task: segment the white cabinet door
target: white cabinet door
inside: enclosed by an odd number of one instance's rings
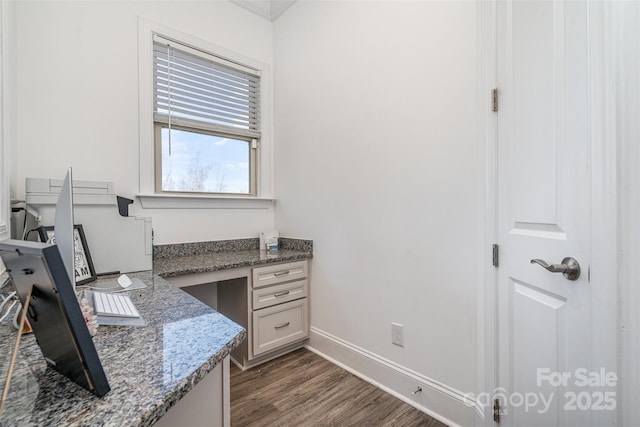
[[[191,390],[153,425],[157,427],[200,427],[204,426],[219,427],[230,427],[230,359],[228,355]]]
[[[308,320],[308,304],[307,297],[297,300],[254,311],[253,316],[253,355],[256,356],[279,348],[288,344],[296,342],[308,338],[309,333]]]

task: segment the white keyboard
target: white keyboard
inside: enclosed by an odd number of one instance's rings
[[[139,313],[129,297],[130,296],[98,292],[93,292],[94,296],[94,305],[95,313],[100,316],[105,316],[128,317],[136,318],[140,317]]]

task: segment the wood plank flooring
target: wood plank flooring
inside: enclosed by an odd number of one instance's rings
[[[231,427],[252,426],[407,426],[445,427],[445,425],[311,352],[305,349],[301,349],[244,372],[235,366],[231,367]]]

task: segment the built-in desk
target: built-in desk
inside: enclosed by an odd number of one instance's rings
[[[150,272],[130,274],[141,279],[148,288],[130,292],[133,301],[149,325],[145,327],[124,327],[100,326],[94,341],[112,391],[102,398],[97,397],[47,367],[33,335],[25,335],[20,345],[18,361],[12,381],[8,404],[0,420],[0,426],[151,426],[171,409],[164,421],[171,418],[172,412],[183,406],[189,407],[191,396],[198,397],[197,387],[217,388],[218,398],[208,397],[209,406],[199,409],[215,412],[221,421],[212,424],[229,424],[228,401],[228,355],[246,338],[246,332],[241,326]],[[0,375],[3,384],[8,359],[17,332],[4,324],[0,328]]]
[[[184,254],[178,244],[175,252],[154,261],[154,272],[238,323],[248,331],[247,338],[231,354],[232,359],[242,370],[254,366],[302,346],[308,335],[308,258],[312,257],[310,244],[305,248],[282,249],[276,254],[268,254],[257,249],[241,250],[223,250]],[[237,247],[238,241],[233,241]]]
[[[22,340],[9,394],[9,402],[0,419],[0,426],[148,426],[154,424],[169,426],[201,425],[204,419],[210,425],[229,425],[229,354],[246,340],[247,332],[243,327],[165,280],[179,281],[194,274],[213,274],[214,281],[232,278],[247,273],[253,266],[266,265],[311,258],[311,241],[302,242],[300,248],[284,249],[276,256],[260,256],[255,239],[245,239],[228,247],[228,243],[209,242],[158,247],[153,271],[128,274],[132,278],[139,278],[147,285],[146,289],[130,291],[131,299],[149,325],[144,327],[100,326],[94,342],[111,388],[106,396],[99,398],[47,367],[33,335],[25,335]],[[0,328],[0,383],[4,384],[8,362],[17,331],[4,323]],[[98,287],[106,281],[115,281],[115,276],[92,283]],[[196,424],[189,424],[187,418],[196,419]],[[207,251],[213,245],[215,253]]]

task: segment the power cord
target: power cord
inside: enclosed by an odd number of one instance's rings
[[[24,234],[23,240],[28,240],[29,236],[32,232],[38,231],[38,228],[35,228],[30,230]]]
[[[4,314],[0,316],[0,324],[10,315],[13,308],[16,304],[20,304],[15,291],[10,293],[7,297],[3,298],[2,302],[0,304],[0,315],[3,311],[5,306],[11,301],[12,303]],[[17,311],[19,313],[19,307]]]
[[[5,296],[0,295],[0,323],[4,322],[11,314],[13,308],[17,305],[18,307],[15,313],[19,313],[20,311],[21,304],[18,298],[16,291],[12,291]],[[0,286],[0,290],[4,289],[11,281],[9,276]],[[8,308],[3,314],[4,308],[10,303],[11,303]],[[15,324],[15,317],[14,315],[14,326]]]
[[[23,229],[22,240],[26,240],[26,232],[27,218],[27,214],[26,207],[11,207],[11,212],[13,213],[17,213],[21,211],[24,211]],[[26,202],[22,201],[16,202],[17,203],[24,203],[26,206]]]
[[[15,329],[20,330],[19,319],[22,307],[22,303],[18,304],[18,308],[15,312],[15,314],[13,318],[13,322],[12,322]],[[26,317],[26,312],[25,315]]]
[[[6,313],[1,317],[0,318],[0,323],[1,323],[10,315],[13,308],[17,303],[18,305],[18,309],[16,310],[16,314],[19,313],[21,305],[18,300],[14,300],[10,306],[9,307]],[[14,323],[15,325],[15,321],[14,319]]]

